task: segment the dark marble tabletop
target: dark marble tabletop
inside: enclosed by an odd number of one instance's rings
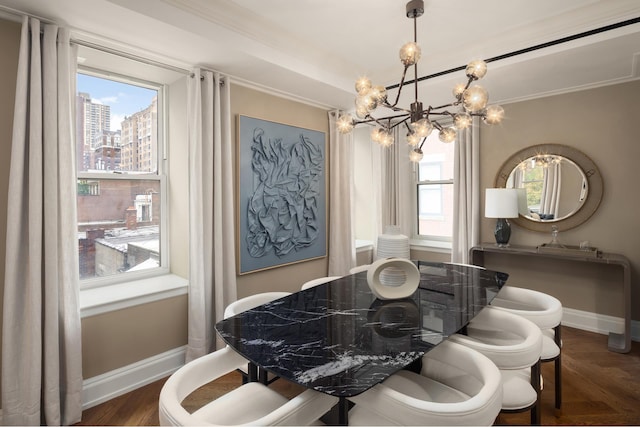
[[[339,397],[355,396],[382,381],[395,372],[409,365],[449,336],[459,331],[484,307],[491,301],[508,278],[508,274],[453,264],[417,262],[421,275],[420,287],[411,297],[399,300],[379,300],[370,292],[365,271],[302,291],[242,313],[217,323],[216,328],[226,343],[255,364],[277,375],[309,388]]]

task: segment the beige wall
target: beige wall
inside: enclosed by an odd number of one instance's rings
[[[504,123],[497,127],[481,126],[481,189],[493,186],[496,173],[505,161],[516,152],[526,147],[546,143],[564,144],[582,151],[596,163],[604,179],[604,195],[600,207],[585,224],[559,234],[560,243],[575,245],[588,239],[592,245],[603,251],[623,254],[630,259],[632,266],[632,319],[640,320],[640,288],[638,272],[640,267],[640,209],[639,188],[634,176],[640,157],[640,144],[638,140],[637,122],[640,115],[640,79],[632,82],[505,105],[506,117]],[[587,267],[582,263],[574,263],[525,260],[492,256],[487,258],[488,266],[501,269],[511,274],[510,282],[545,291],[559,297],[566,307],[619,317],[623,315],[620,271],[610,267]],[[550,227],[548,233],[531,232],[514,224],[510,243],[534,246],[551,241]],[[494,220],[482,218],[481,241],[493,242]],[[484,213],[484,196],[480,210]]]
[[[8,184],[14,104],[15,96],[15,88],[20,32],[20,24],[8,21],[0,20],[0,50],[2,57],[0,64],[0,151],[3,155],[0,155],[0,242],[6,241],[6,219]],[[0,289],[0,314],[3,300],[5,265],[5,244],[1,243],[0,248],[0,281],[2,285]],[[2,319],[0,315],[0,336],[2,329]]]
[[[329,156],[328,133],[328,116],[325,110],[271,95],[239,85],[233,84],[231,88],[231,113],[235,124],[238,114],[325,132],[326,138],[326,155],[328,160]],[[265,291],[298,291],[301,284],[308,280],[327,275],[327,257],[320,259],[302,262],[272,269],[241,275],[237,279],[238,298]],[[328,178],[329,172],[327,161],[326,187],[329,192]],[[233,138],[237,143],[236,129],[234,125]],[[237,178],[236,162],[234,160],[234,169]],[[238,208],[236,199],[236,213]]]

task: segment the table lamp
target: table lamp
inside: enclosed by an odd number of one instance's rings
[[[498,247],[507,247],[511,233],[511,228],[507,218],[517,218],[519,213],[518,210],[518,195],[516,189],[496,188],[487,188],[485,195],[485,217],[490,218],[497,218],[496,227],[494,232],[496,243]]]

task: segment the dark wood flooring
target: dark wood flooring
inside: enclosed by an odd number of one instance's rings
[[[640,343],[634,342],[630,353],[620,354],[607,351],[607,336],[569,328],[563,326],[563,404],[560,412],[554,409],[554,386],[553,363],[543,363],[544,389],[542,395],[542,425],[640,425]],[[85,411],[82,422],[76,425],[158,425],[158,397],[165,378]],[[188,398],[184,406],[197,407],[207,400],[225,393],[240,383],[240,376],[234,373],[226,376],[199,390]],[[497,420],[496,425],[529,425],[529,413],[501,414]],[[291,397],[302,391],[300,386],[279,380],[270,385],[286,396]]]

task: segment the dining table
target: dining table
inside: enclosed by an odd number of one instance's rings
[[[369,286],[366,271],[344,276],[320,285],[297,292],[222,320],[216,324],[216,330],[228,345],[248,360],[250,380],[258,380],[258,372],[268,373],[308,388],[338,397],[339,403],[324,421],[332,424],[347,425],[349,405],[348,398],[362,393],[402,369],[420,370],[421,357],[452,335],[464,332],[466,326],[497,294],[508,279],[508,274],[468,265],[419,261],[412,261],[419,270],[420,281],[417,290],[407,298],[384,300],[376,298]],[[390,269],[388,277],[392,286],[397,278]]]

